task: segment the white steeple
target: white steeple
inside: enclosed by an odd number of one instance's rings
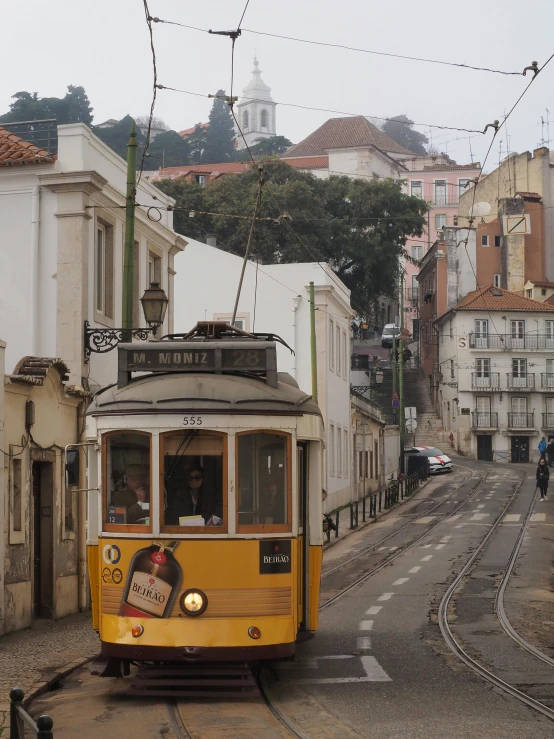
[[[252,78],[248,85],[243,89],[243,97],[237,105],[237,116],[245,138],[249,146],[254,144],[257,139],[270,137],[276,135],[276,105],[271,96],[271,88],[262,81],[258,60],[254,56],[254,67],[252,71]],[[237,130],[237,149],[244,149],[245,145],[241,135]]]

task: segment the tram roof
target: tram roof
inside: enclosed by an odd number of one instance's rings
[[[276,387],[270,386],[261,379],[239,375],[226,374],[222,375],[201,373],[159,373],[135,377],[129,384],[122,387],[111,385],[96,394],[87,410],[87,415],[140,414],[190,412],[222,412],[238,414],[262,414],[297,415],[308,414],[321,415],[320,409],[312,397],[301,390],[294,379],[288,373],[277,373]]]

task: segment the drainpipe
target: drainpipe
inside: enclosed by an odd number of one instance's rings
[[[30,286],[31,338],[31,355],[38,356],[39,352],[38,341],[38,332],[39,276],[40,212],[40,188],[38,185],[33,187],[32,191],[31,212],[31,255],[30,260],[31,282]]]
[[[297,339],[296,320],[296,316],[297,310],[301,300],[301,296],[299,295],[293,298],[292,319],[292,347],[294,352],[292,358],[292,376],[297,380]]]

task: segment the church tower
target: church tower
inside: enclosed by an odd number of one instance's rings
[[[237,117],[246,140],[249,146],[253,145],[257,139],[270,137],[276,135],[276,104],[270,96],[271,88],[262,81],[258,61],[255,56],[253,74],[250,82],[243,90],[244,98],[237,104]],[[245,145],[241,135],[237,130],[237,150],[244,149]]]

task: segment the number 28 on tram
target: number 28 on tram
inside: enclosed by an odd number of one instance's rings
[[[118,383],[97,393],[87,412],[87,439],[95,450],[88,454],[88,556],[94,627],[99,633],[104,674],[127,674],[130,661],[251,660],[291,656],[300,634],[316,632],[322,551],[322,421],[318,406],[289,375],[277,372],[275,342],[232,337],[227,338],[120,345]]]

